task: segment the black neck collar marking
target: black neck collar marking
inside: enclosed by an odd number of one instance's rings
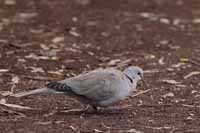
[[[125,75],[129,80],[132,84],[133,83],[133,79],[126,74]]]

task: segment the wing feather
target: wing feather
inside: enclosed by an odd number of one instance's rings
[[[80,75],[76,77],[68,79],[61,82],[64,82],[68,85],[72,87],[73,89],[72,91],[79,95],[82,95],[92,100],[99,101],[105,100],[110,98],[111,97],[115,94],[117,88],[112,86],[114,83],[116,87],[117,85],[121,79],[121,77],[122,73],[120,71],[112,69],[97,69],[96,71],[92,71],[88,73]]]

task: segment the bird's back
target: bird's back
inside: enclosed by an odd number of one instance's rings
[[[98,102],[107,100],[114,96],[115,96],[116,92],[123,87],[122,84],[124,76],[122,72],[118,70],[110,68],[111,69],[98,69],[85,74],[82,74],[78,76],[74,77],[62,81],[60,82],[65,83],[71,87],[73,92],[79,95],[85,96],[86,97],[92,100],[94,100]]]

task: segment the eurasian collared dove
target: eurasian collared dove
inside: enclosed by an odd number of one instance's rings
[[[65,79],[61,81],[55,82],[51,82],[44,87],[44,88],[32,90],[31,91],[23,92],[12,95],[12,96],[17,97],[21,97],[38,94],[43,93],[57,93],[66,94],[76,98],[81,101],[90,105],[96,110],[98,106],[102,107],[106,107],[118,102],[126,98],[131,92],[136,90],[136,88],[137,82],[143,78],[143,70],[139,67],[135,66],[131,66],[126,68],[123,72],[118,70],[114,68],[102,69],[97,69],[84,74],[81,74],[77,76]]]

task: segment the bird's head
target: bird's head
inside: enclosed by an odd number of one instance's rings
[[[137,83],[140,79],[142,81],[146,89],[148,89],[148,87],[144,79],[143,78],[143,72],[142,68],[141,68],[137,66],[131,66],[129,67],[124,70],[124,74],[133,82],[131,83]]]
[[[127,68],[124,70],[124,72],[125,74],[134,81],[138,81],[142,79],[143,79],[143,70],[139,67],[135,66],[131,66]]]

